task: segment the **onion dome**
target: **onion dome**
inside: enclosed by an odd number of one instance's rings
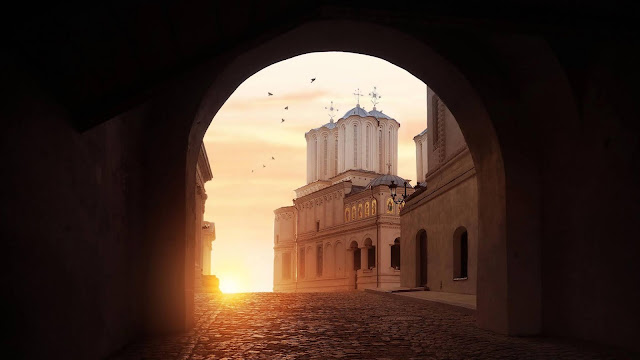
[[[359,106],[359,103],[358,105],[345,113],[343,117],[343,118],[347,118],[350,116],[356,115],[362,117],[370,116],[369,115],[369,113]]]
[[[384,185],[386,186],[391,184],[392,180],[397,186],[402,187],[404,186],[404,182],[407,181],[407,188],[413,188],[409,183],[410,180],[406,180],[396,175],[387,174],[378,177],[370,181],[366,188],[369,189],[374,188],[380,185]]]
[[[374,107],[373,110],[368,112],[369,115],[379,119],[383,118],[384,119],[392,119],[391,117],[379,111]]]

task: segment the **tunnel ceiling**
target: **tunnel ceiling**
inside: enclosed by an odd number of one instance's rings
[[[439,1],[424,2],[409,9],[399,9],[391,3],[344,1],[252,1],[229,2],[209,1],[173,1],[159,2],[133,1],[89,2],[79,5],[51,3],[45,5],[27,4],[8,21],[9,45],[15,60],[47,92],[68,111],[77,130],[85,130],[143,102],[163,84],[215,56],[246,48],[264,41],[305,21],[317,19],[347,19],[362,20],[391,25],[411,32],[424,30],[425,26],[448,27],[468,24],[485,26],[489,31],[507,28],[513,30],[543,32],[551,27],[581,24],[620,25],[619,16],[627,16],[610,1],[598,7],[583,6],[578,9],[569,1],[535,1],[517,5],[491,1],[462,6]],[[572,20],[569,24],[565,21],[570,14]]]

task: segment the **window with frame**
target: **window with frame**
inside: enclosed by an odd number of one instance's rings
[[[454,242],[453,246],[454,256],[454,279],[463,280],[468,278],[468,231],[463,227],[459,227],[454,233]]]
[[[391,247],[391,267],[395,269],[396,270],[400,270],[400,238],[395,238],[394,243]]]

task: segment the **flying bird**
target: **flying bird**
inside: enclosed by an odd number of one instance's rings
[[[272,155],[272,160],[276,160],[275,159]]]
[[[254,171],[255,170],[251,170],[252,174]]]
[[[270,92],[268,92],[268,96],[272,96],[273,94]]]
[[[288,106],[287,106],[283,109],[288,110]]]
[[[285,122],[285,119],[282,118],[281,121],[281,123]]]
[[[266,165],[263,164],[263,168],[266,168]]]
[[[316,79],[317,78],[312,78],[311,81],[312,84]]]

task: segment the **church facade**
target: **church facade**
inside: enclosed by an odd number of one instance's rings
[[[391,198],[388,186],[392,181],[402,187],[405,180],[397,175],[398,121],[374,108],[369,113],[357,105],[336,122],[332,118],[330,122],[305,134],[307,145],[307,184],[295,190],[296,196],[291,206],[282,207],[274,211],[274,292],[339,291],[370,288],[392,288],[400,285],[400,252],[399,248],[400,228],[399,206]],[[408,185],[408,194],[414,190]]]
[[[476,294],[477,274],[478,218],[476,172],[472,158],[461,131],[453,115],[447,107],[431,89],[427,87],[427,114],[428,128],[413,138],[416,145],[418,183],[414,193],[408,198],[400,216],[402,237],[401,259],[403,267],[401,278],[401,287],[427,286],[430,290],[457,293]]]

